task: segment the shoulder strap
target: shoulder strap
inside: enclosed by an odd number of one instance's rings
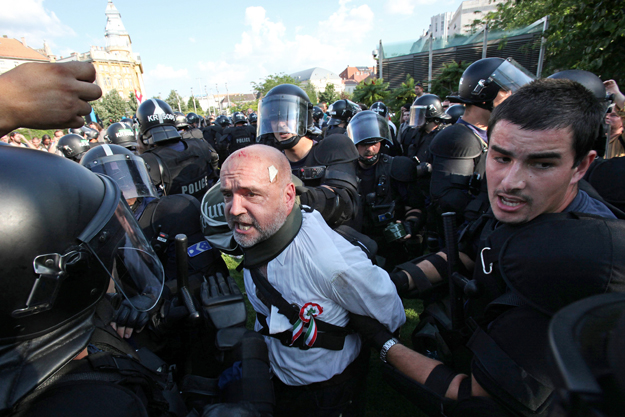
[[[289,304],[283,297],[269,282],[260,272],[258,268],[251,268],[250,274],[256,286],[265,300],[272,305],[276,306],[279,312],[287,317],[291,324],[295,324],[299,318],[299,308],[292,304]],[[315,323],[318,329],[324,333],[319,333],[314,346],[331,350],[342,350],[344,343],[344,337],[352,332],[348,329],[328,323],[316,318]],[[277,338],[285,345],[290,346],[291,332],[287,331],[274,335],[268,333],[268,327],[265,316],[258,314],[259,321],[263,327],[262,334]],[[303,338],[299,338],[292,346],[305,350],[310,348],[305,345]]]

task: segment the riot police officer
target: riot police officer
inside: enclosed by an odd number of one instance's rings
[[[218,250],[212,248],[203,236],[200,221],[201,214],[199,201],[191,195],[175,194],[159,198],[155,188],[151,181],[144,161],[122,146],[105,144],[86,152],[80,163],[93,172],[109,176],[118,184],[140,227],[164,266],[166,281],[170,282],[175,280],[177,276],[176,252],[174,246],[175,235],[182,234],[187,236],[189,248],[189,258],[188,262],[190,283],[194,282],[195,288],[199,287],[204,275],[211,276],[219,272],[228,276],[228,270]],[[116,325],[126,327],[126,323],[116,319]]]
[[[374,239],[378,245],[378,254],[385,259],[384,268],[390,271],[396,264],[404,262],[414,257],[416,253],[420,253],[421,243],[419,233],[424,217],[425,199],[415,190],[417,175],[417,165],[415,159],[402,156],[393,157],[380,152],[382,142],[390,143],[391,137],[386,119],[372,111],[363,111],[353,117],[347,129],[347,134],[353,142],[359,154],[357,166],[357,172],[359,179],[359,192],[361,199],[361,208],[359,219],[362,223],[362,233]]]
[[[80,162],[80,160],[84,154],[86,152],[91,149],[91,143],[86,139],[78,134],[70,133],[60,138],[57,144],[57,149],[61,151],[66,158],[70,159],[75,162]]]
[[[383,149],[384,152],[389,154],[393,156],[402,155],[402,148],[398,140],[398,135],[397,128],[393,122],[389,118],[389,109],[383,102],[379,101],[371,104],[370,110],[375,112],[384,118],[388,123],[392,141],[392,145],[386,145]]]
[[[315,142],[308,137],[309,133],[313,128],[312,105],[306,93],[299,87],[289,84],[282,84],[271,89],[259,103],[259,123],[258,132],[260,140],[272,140],[277,147],[283,151],[290,162],[293,174],[301,179],[306,187],[299,188],[301,203],[319,211],[329,225],[335,227],[353,219],[358,209],[358,199],[356,169],[354,162],[359,156],[349,137],[340,134],[330,135],[320,142]]]
[[[146,368],[133,356],[93,351],[88,344],[94,330],[94,311],[112,282],[121,296],[132,306],[143,311],[152,309],[158,303],[163,287],[163,268],[148,244],[114,181],[105,176],[94,174],[78,164],[42,152],[10,149],[0,152],[5,213],[0,229],[6,238],[0,254],[2,258],[0,319],[1,370],[4,381],[0,389],[0,414],[13,413],[17,415],[124,415],[124,409],[129,407],[144,410],[151,405],[127,394],[127,381],[121,377],[119,366],[133,365],[135,379],[160,386],[154,391],[143,390],[136,384],[137,394],[151,396],[157,390],[161,393],[174,387],[159,384],[159,376]],[[114,363],[118,363],[105,371],[94,364],[99,360]],[[134,304],[135,294],[142,294],[143,304]],[[84,378],[72,378],[78,373]]]
[[[224,129],[229,126],[229,122],[227,116],[221,115],[215,119],[215,123],[202,129],[203,136],[207,143],[208,143],[217,151],[219,158],[219,167],[228,156],[228,155],[225,143],[221,141]]]
[[[433,159],[430,189],[433,207],[433,212],[437,213],[439,229],[442,233],[442,225],[439,214],[450,211],[455,211],[459,225],[465,220],[465,210],[468,210],[470,219],[476,218],[488,208],[488,198],[473,199],[483,186],[485,157],[488,146],[488,141],[486,129],[491,112],[517,89],[532,80],[533,76],[513,61],[500,58],[484,58],[473,63],[464,72],[460,82],[458,95],[448,97],[451,101],[465,104],[465,112],[458,122],[440,132],[429,146]],[[473,201],[473,206],[466,208]]]
[[[118,145],[122,146],[136,153],[137,143],[136,137],[134,131],[131,126],[124,122],[118,122],[112,124],[108,127],[104,136],[104,139],[106,143]]]
[[[328,124],[324,131],[323,136],[326,137],[332,134],[345,134],[347,126],[351,118],[355,116],[361,109],[359,105],[347,99],[342,99],[333,103],[328,110],[330,117]]]
[[[175,115],[168,104],[158,99],[150,99],[141,104],[137,110],[137,116],[140,128],[140,139],[145,148],[140,155],[149,166],[150,177],[155,185],[164,195],[179,194],[189,194],[200,199],[213,183],[216,176],[211,164],[213,153],[205,140],[191,138],[182,139],[175,126]]]
[[[235,151],[249,145],[256,143],[256,129],[253,127],[247,124],[247,119],[242,112],[235,112],[232,117],[234,125],[233,127],[228,127],[224,129],[221,141],[226,143],[220,146],[225,146],[229,155]]]
[[[407,157],[416,157],[419,161],[430,162],[430,157],[429,148],[432,141],[439,132],[442,131],[444,123],[451,119],[443,110],[440,98],[433,94],[425,94],[416,99],[411,107],[411,112],[409,124],[412,127],[406,131],[406,139],[408,144]]]

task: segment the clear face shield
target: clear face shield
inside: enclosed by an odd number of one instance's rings
[[[408,125],[412,127],[423,127],[426,123],[426,118],[427,106],[414,106],[414,105],[410,107],[410,116],[409,120]]]
[[[354,116],[347,127],[347,136],[356,144],[363,142],[383,141],[386,140],[390,144],[392,144],[392,140],[388,123],[382,116],[372,111],[363,111]]]
[[[39,255],[34,258],[33,263],[34,272],[39,275],[28,298],[25,307],[13,312],[14,317],[24,317],[52,309],[61,284],[67,276],[74,280],[85,274],[99,274],[94,268],[103,268],[105,274],[114,281],[117,290],[139,311],[149,311],[157,305],[163,289],[165,276],[162,265],[146,239],[126,203],[121,198],[121,193],[110,178],[100,176],[106,187],[106,191],[102,204],[89,224],[77,239],[81,243],[63,254],[53,253]],[[140,306],[132,303],[135,295],[143,295]],[[146,298],[153,301],[146,304]]]
[[[93,172],[98,173],[108,176],[114,180],[121,190],[125,199],[128,200],[134,198],[152,197],[157,198],[158,194],[150,178],[144,161],[142,158],[121,154],[117,154],[94,160],[85,166]]]
[[[276,95],[263,98],[259,104],[259,116],[257,128],[257,136],[272,134],[280,141],[288,139],[293,136],[303,136],[307,133],[308,119],[308,102],[296,96],[288,95]]]
[[[535,79],[535,76],[528,71],[512,58],[508,58],[489,76],[487,80],[480,80],[471,94],[478,95],[492,82],[495,82],[502,90],[514,92],[524,85],[529,83]]]
[[[132,213],[126,204],[120,200],[112,216],[103,228],[92,237],[85,236],[83,243],[97,259],[100,265],[115,282],[116,290],[120,293],[139,311],[148,311],[158,304],[163,289],[165,276],[163,268],[158,258],[144,236]],[[141,295],[150,299],[152,303],[148,305],[143,304],[137,305],[133,304],[133,297]]]

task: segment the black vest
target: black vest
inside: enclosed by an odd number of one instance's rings
[[[215,175],[211,166],[212,155],[209,146],[205,141],[196,139],[181,139],[187,148],[180,152],[166,146],[157,146],[140,155],[146,162],[150,169],[150,176],[154,184],[162,189],[165,195],[178,194],[189,194],[201,200],[203,196],[212,184],[212,179]]]

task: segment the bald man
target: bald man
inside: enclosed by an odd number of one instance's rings
[[[234,153],[224,162],[221,172],[221,191],[224,197],[226,218],[236,241],[244,251],[244,276],[247,294],[257,314],[255,329],[265,335],[276,389],[276,416],[356,415],[359,403],[353,399],[362,388],[368,351],[361,355],[361,341],[358,335],[346,329],[350,312],[376,318],[392,332],[405,322],[404,309],[392,283],[385,271],[373,265],[362,250],[352,245],[329,227],[317,211],[303,212],[295,202],[295,187],[291,180],[291,170],[287,158],[276,149],[265,145],[251,145]]]

